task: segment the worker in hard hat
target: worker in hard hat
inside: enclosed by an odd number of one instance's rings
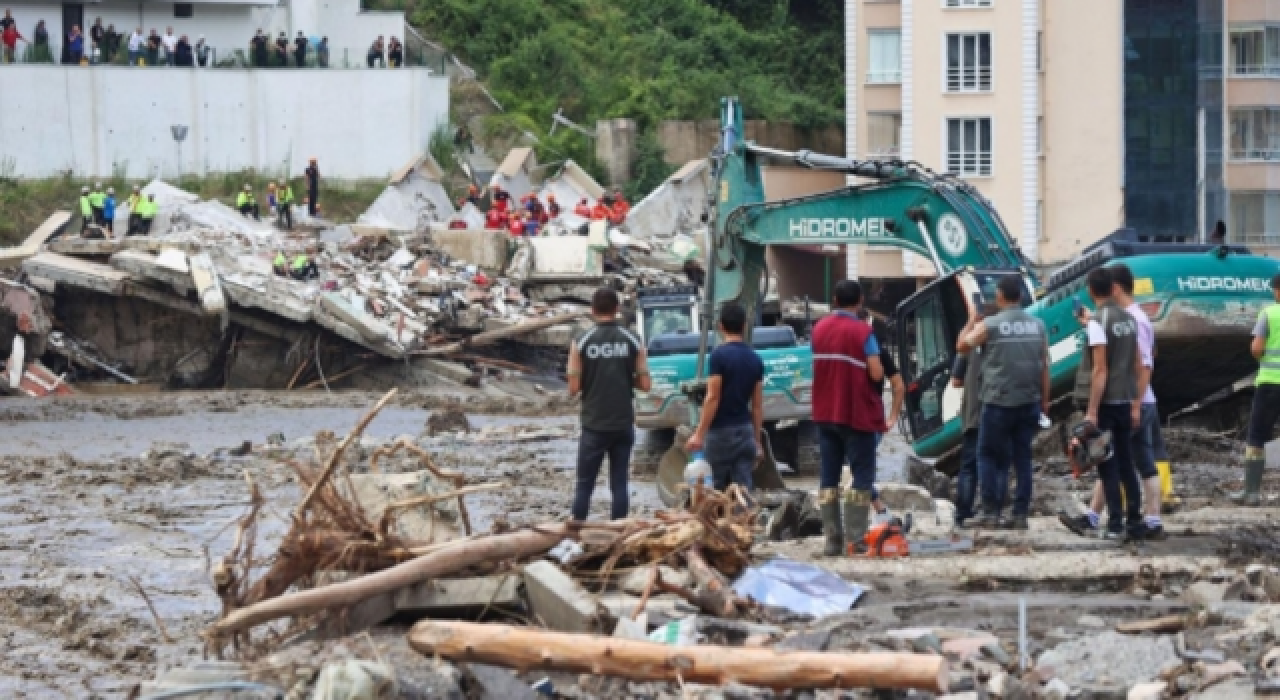
[[[277,251],[272,266],[275,274],[282,277],[287,277],[289,273],[288,267],[289,267],[287,259],[282,251]]]
[[[548,193],[547,195],[546,212],[547,218],[544,223],[548,220],[553,220],[558,218],[561,213],[561,209],[553,193]]]
[[[585,219],[590,219],[592,214],[591,207],[588,202],[588,199],[584,197],[580,201],[575,207],[573,213],[577,216],[581,217]]]
[[[610,218],[612,213],[609,207],[605,204],[603,200],[598,200],[590,212],[590,219],[594,221],[608,221]]]
[[[148,194],[145,199],[141,199],[138,204],[139,223],[138,234],[143,235],[149,235],[150,229],[158,209],[154,194]]]
[[[134,185],[130,195],[126,201],[126,206],[129,208],[130,212],[134,212],[138,203],[141,198],[140,188],[138,185]]]
[[[318,269],[314,262],[310,260],[305,251],[298,253],[294,258],[290,267],[290,276],[297,280],[305,280],[318,278]]]
[[[498,209],[501,213],[506,213],[510,210],[511,200],[510,194],[504,190],[500,185],[494,184],[491,190],[491,206]]]
[[[615,187],[613,191],[611,210],[610,221],[614,226],[619,226],[623,224],[629,212],[630,207],[620,188]]]
[[[104,211],[105,194],[101,181],[95,183],[94,188],[89,196],[94,223],[100,226],[104,223]]]
[[[91,195],[89,186],[82,186],[80,196],[78,201],[79,207],[79,212],[82,218],[82,223],[80,234],[82,237],[93,220],[94,215],[91,203],[90,195]]]
[[[113,187],[108,187],[105,194],[103,210],[104,227],[107,233],[108,237],[113,237],[114,231],[114,221],[116,213],[117,204]]]
[[[281,180],[276,188],[278,205],[277,226],[287,230],[292,230],[293,226],[293,214],[292,209],[295,203],[295,199],[291,186],[287,180]]]
[[[251,215],[255,220],[260,221],[260,211],[259,206],[252,192],[251,186],[246,183],[236,199],[236,208],[241,214],[247,218]]]

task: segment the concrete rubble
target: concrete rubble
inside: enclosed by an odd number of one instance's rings
[[[119,299],[118,304],[103,300],[97,314],[135,315],[147,308],[178,311],[192,316],[182,334],[190,338],[210,330],[230,338],[248,332],[285,344],[292,359],[257,368],[229,365],[239,386],[290,386],[302,379],[329,385],[319,367],[303,369],[298,346],[326,333],[385,362],[410,361],[425,355],[458,355],[497,341],[566,353],[568,339],[581,324],[594,289],[609,284],[628,298],[640,286],[682,284],[681,263],[700,249],[687,237],[649,239],[665,220],[650,203],[618,230],[573,216],[572,207],[579,198],[594,202],[604,190],[572,161],[542,179],[530,149],[514,149],[493,177],[517,198],[533,191],[545,201],[554,194],[563,211],[542,236],[523,240],[480,228],[484,217],[470,204],[456,210],[441,182],[442,172],[429,155],[406,165],[356,223],[338,225],[309,219],[295,206],[296,229],[283,232],[266,220],[256,221],[219,202],[206,201],[160,180],[143,187],[143,196],[154,195],[160,209],[148,236],[83,239],[61,231],[70,217],[60,212],[11,256],[31,288],[68,301],[53,304],[57,316],[67,304],[81,305],[84,293]],[[67,328],[70,339],[97,346],[114,367],[139,378],[201,384],[215,381],[218,352],[203,352],[194,362],[187,356],[199,349],[176,341],[143,358],[88,320]],[[304,253],[315,264],[317,275],[303,281],[277,274],[272,263],[280,254],[288,261]],[[536,351],[497,351],[507,370],[538,365]],[[366,373],[369,363],[352,364],[339,359],[329,374]],[[701,170],[686,168],[687,173],[663,187],[672,190],[701,177]],[[693,201],[687,196],[677,205],[685,222]]]

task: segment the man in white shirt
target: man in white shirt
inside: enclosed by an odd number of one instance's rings
[[[138,27],[129,38],[127,47],[128,53],[129,65],[133,66],[137,66],[145,43],[145,38],[143,34],[142,28]]]
[[[165,34],[162,39],[166,54],[166,64],[170,66],[174,66],[174,58],[176,46],[178,41],[178,37],[174,35],[172,27],[168,27]]]

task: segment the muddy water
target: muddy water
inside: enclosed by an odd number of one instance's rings
[[[193,456],[219,454],[248,440],[260,445],[269,434],[283,433],[289,443],[327,429],[343,435],[369,407],[367,401],[342,401],[349,406],[192,402],[188,413],[171,404],[104,398],[47,408],[25,406],[0,424],[0,697],[121,697],[158,670],[200,658],[199,633],[221,609],[207,579],[208,556],[219,557],[233,544],[234,522],[247,508],[246,471],[263,490],[270,504],[260,522],[261,551],[270,552],[284,530],[283,516],[297,502],[298,492],[287,467],[263,457]],[[559,430],[551,439],[441,440],[429,445],[439,464],[464,471],[469,483],[507,482],[511,488],[467,498],[476,528],[487,529],[498,519],[519,523],[562,519],[569,509],[577,447],[574,416],[470,415],[473,429],[509,430],[512,434]],[[400,404],[383,410],[365,432],[372,439],[420,434],[430,411]],[[659,505],[651,483],[634,482],[630,499],[636,512],[651,512]],[[165,641],[130,576],[149,594],[172,642]],[[610,497],[603,475],[593,505],[593,514],[607,514]],[[145,454],[156,441],[186,445],[183,449]]]

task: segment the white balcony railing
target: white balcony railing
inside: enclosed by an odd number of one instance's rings
[[[867,72],[866,79],[867,84],[901,84],[901,72],[897,70],[891,71],[877,71]]]
[[[1230,152],[1230,158],[1232,162],[1263,162],[1280,161],[1280,149],[1272,148],[1233,148]]]
[[[992,90],[992,70],[990,66],[974,67],[948,68],[946,75],[946,92],[984,92]]]
[[[1242,64],[1236,63],[1231,66],[1231,75],[1237,77],[1275,77],[1280,76],[1280,63],[1256,63]]]

